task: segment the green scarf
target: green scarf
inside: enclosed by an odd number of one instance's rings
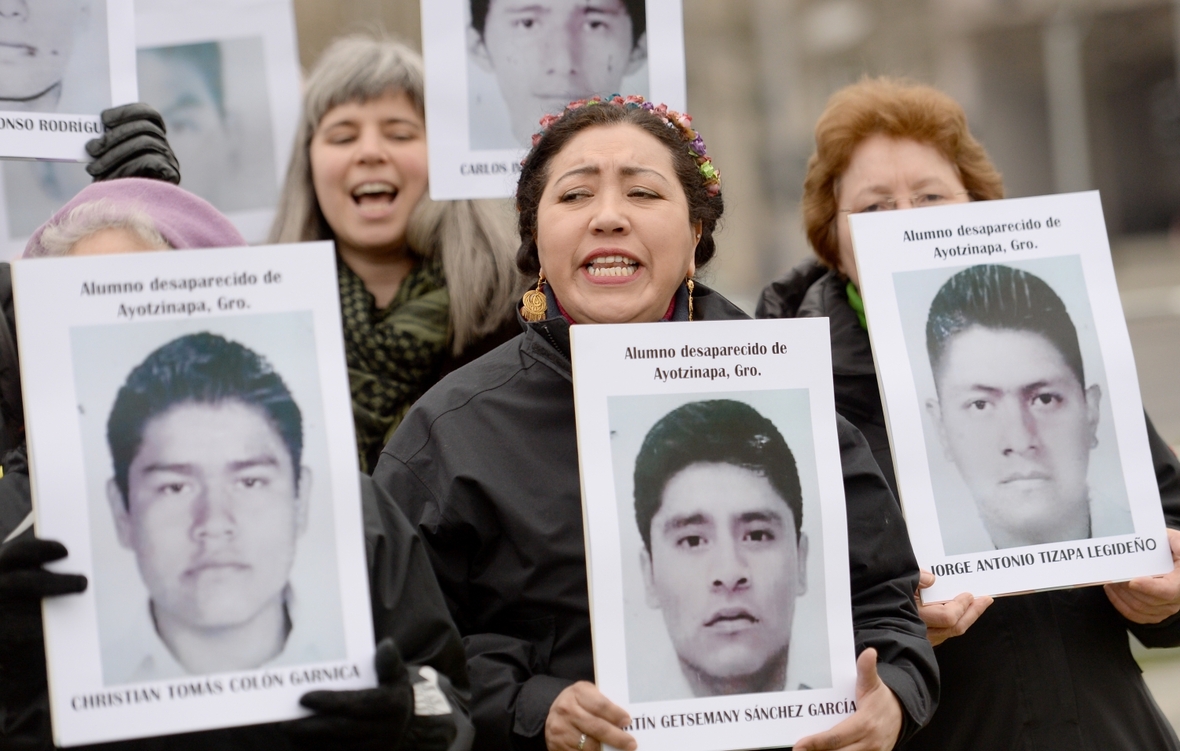
[[[846,292],[850,306],[857,315],[859,323],[863,329],[867,329],[867,323],[863,301],[856,287],[850,279],[846,286]]]
[[[449,342],[449,297],[440,264],[432,260],[420,260],[404,280],[388,307],[380,310],[360,278],[338,257],[338,279],[341,301],[346,359],[348,367],[358,450],[362,472],[371,473],[382,450],[410,407],[435,381]]]

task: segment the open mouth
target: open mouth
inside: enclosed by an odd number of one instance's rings
[[[591,260],[586,266],[588,273],[593,277],[628,277],[633,275],[640,269],[637,261],[622,255],[602,255]]]
[[[398,188],[387,182],[378,181],[362,183],[352,190],[351,195],[355,203],[359,206],[386,206],[391,205],[398,195]]]

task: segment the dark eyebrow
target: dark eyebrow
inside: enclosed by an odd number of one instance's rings
[[[620,169],[620,172],[623,176],[630,177],[642,174],[652,175],[666,182],[668,181],[660,172],[646,167],[628,166]]]
[[[753,511],[743,513],[738,516],[739,523],[763,522],[770,523],[783,523],[783,517],[780,513],[773,511]]]
[[[709,524],[710,520],[702,513],[695,513],[690,515],[674,517],[665,522],[664,527],[665,532],[676,530],[691,526],[697,526]]]
[[[268,454],[250,459],[232,462],[229,464],[231,471],[239,471],[256,467],[266,467],[279,468],[278,458]]]
[[[592,165],[587,165],[570,170],[559,177],[555,182],[558,182],[572,176],[591,175],[597,175],[602,173],[599,167]]]
[[[145,466],[141,471],[142,475],[156,472],[171,472],[181,474],[194,474],[194,465],[185,463],[156,463]]]

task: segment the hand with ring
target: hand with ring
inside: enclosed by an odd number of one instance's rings
[[[637,745],[635,738],[621,729],[630,725],[631,719],[626,711],[606,698],[592,682],[580,681],[564,689],[551,706],[545,725],[545,738],[548,751],[599,751],[604,744],[626,751],[636,751]]]

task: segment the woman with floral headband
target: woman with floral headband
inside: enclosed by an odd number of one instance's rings
[[[477,749],[551,749],[597,751],[603,745],[634,750],[627,713],[596,690],[594,680],[569,342],[572,324],[746,319],[742,311],[692,278],[715,255],[714,231],[723,212],[720,178],[688,117],[633,97],[573,103],[559,117],[547,118],[524,164],[517,191],[521,245],[517,264],[539,280],[521,304],[525,333],[442,380],[413,406],[382,454],[373,476],[418,527],[467,648]],[[912,599],[919,575],[897,506],[862,437],[848,422],[838,421],[848,512],[853,619],[858,653],[858,711],[835,730],[800,741],[797,749],[888,749],[923,725],[932,714],[938,685],[934,657]]]

